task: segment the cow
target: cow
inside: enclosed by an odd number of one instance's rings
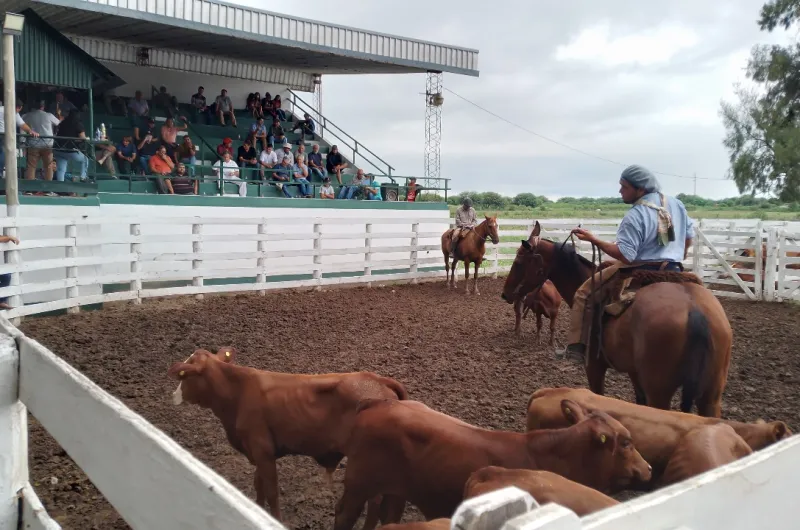
[[[450,530],[451,526],[451,520],[448,518],[441,518],[423,522],[399,523],[394,523],[382,526],[382,530]]]
[[[487,466],[473,473],[467,481],[464,491],[464,500],[510,486],[514,486],[529,493],[539,504],[556,503],[573,511],[579,516],[584,516],[603,509],[619,504],[616,500],[594,489],[570,480],[550,471],[521,469],[510,469],[494,466]]]
[[[763,271],[761,280],[762,284],[761,287],[764,288],[764,282],[766,278],[766,270],[767,252],[766,243],[762,243],[761,270]],[[751,270],[755,268],[755,263],[748,263],[736,261],[731,263],[731,268]],[[743,249],[736,252],[737,256],[752,258],[756,257],[755,249]],[[755,278],[754,274],[746,273],[737,273],[742,281],[747,282],[754,282]],[[800,251],[786,251],[785,258],[795,258],[800,257]],[[800,269],[800,263],[790,263],[785,265],[786,269],[796,270]],[[731,274],[722,274],[721,278],[729,278]],[[790,242],[792,245],[797,243]],[[784,256],[780,256],[781,260]]]
[[[751,448],[745,441],[730,425],[723,423],[711,425],[705,425],[694,428],[684,435],[678,444],[659,482],[663,486],[676,483],[713,469],[722,466],[749,455],[753,452]]]
[[[554,336],[556,324],[556,320],[562,300],[561,296],[551,281],[547,280],[540,289],[534,291],[525,296],[524,300],[519,300],[514,304],[515,318],[515,334],[520,334],[521,320],[526,317],[527,313],[531,310],[536,315],[537,335],[537,344],[540,344],[541,338],[541,329],[543,324],[542,317],[545,316],[550,320],[550,346],[554,346]]]
[[[178,405],[184,402],[210,409],[221,422],[231,445],[256,467],[254,481],[257,505],[264,507],[267,500],[272,515],[280,520],[276,459],[286,455],[309,455],[325,468],[330,485],[333,473],[342,459],[360,400],[374,398],[405,401],[408,395],[403,385],[395,380],[369,372],[339,373],[311,375],[268,372],[234,364],[236,352],[232,347],[223,347],[215,354],[199,348],[184,362],[177,362],[169,368],[168,375],[181,381],[173,394],[173,404]]]
[[[528,403],[527,418],[527,430],[564,427],[568,424],[560,411],[560,403],[565,399],[573,400],[589,410],[605,412],[623,424],[630,432],[636,448],[653,468],[655,477],[660,476],[682,437],[693,428],[704,425],[728,424],[742,437],[753,450],[759,450],[793,434],[783,421],[746,423],[653,408],[595,394],[586,388],[542,388],[533,393]]]
[[[516,469],[545,469],[600,490],[620,489],[636,481],[650,481],[650,468],[631,443],[629,432],[618,422],[603,412],[589,414],[578,404],[568,400],[562,403],[563,414],[572,425],[568,428],[520,433],[482,429],[433,410],[421,403],[413,401],[367,400],[360,405],[346,453],[348,458],[344,482],[344,492],[336,507],[334,530],[351,530],[361,513],[366,502],[380,495],[400,507],[408,501],[417,506],[428,520],[451,516],[463,498],[464,487],[472,472],[491,464]],[[398,522],[403,512],[400,508],[381,520],[385,523]],[[375,528],[364,524],[364,530]]]

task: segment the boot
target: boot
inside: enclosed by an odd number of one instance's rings
[[[454,238],[451,240],[450,247],[450,254],[454,256],[455,255],[458,242],[458,238]]]
[[[570,344],[562,350],[556,350],[555,355],[557,359],[565,359],[576,363],[577,364],[584,365],[585,361],[585,354],[586,346],[580,343],[573,343],[575,344]]]

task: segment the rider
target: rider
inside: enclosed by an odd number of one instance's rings
[[[681,200],[661,194],[659,182],[650,170],[638,165],[631,165],[622,172],[620,180],[620,193],[624,202],[633,205],[623,218],[618,228],[616,242],[608,242],[599,239],[586,229],[578,228],[573,231],[580,240],[592,242],[604,253],[618,261],[609,267],[594,275],[595,296],[604,296],[611,285],[610,281],[621,267],[654,270],[683,271],[682,262],[686,257],[694,235],[693,223]],[[575,362],[584,363],[589,328],[588,324],[592,322],[592,303],[588,309],[588,314],[584,315],[587,299],[591,294],[593,280],[589,277],[576,292],[571,310],[568,346],[562,351],[557,353],[557,357],[564,356]]]
[[[456,210],[455,219],[456,228],[452,232],[451,236],[450,255],[455,254],[457,245],[461,237],[466,234],[468,230],[474,229],[477,223],[476,218],[476,212],[472,205],[472,200],[468,197],[462,198],[462,205]]]

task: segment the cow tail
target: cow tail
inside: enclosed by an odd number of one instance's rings
[[[712,349],[712,340],[710,326],[707,318],[695,305],[689,309],[686,330],[686,340],[683,358],[683,380],[680,410],[686,413],[691,412],[694,403],[702,391],[702,386],[708,362]]]

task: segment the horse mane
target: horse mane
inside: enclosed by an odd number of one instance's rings
[[[581,267],[587,267],[590,271],[594,271],[596,267],[591,261],[579,253],[573,243],[566,243],[564,244],[545,239],[553,245],[554,249],[554,254],[557,266],[569,276],[578,276],[583,272]]]

